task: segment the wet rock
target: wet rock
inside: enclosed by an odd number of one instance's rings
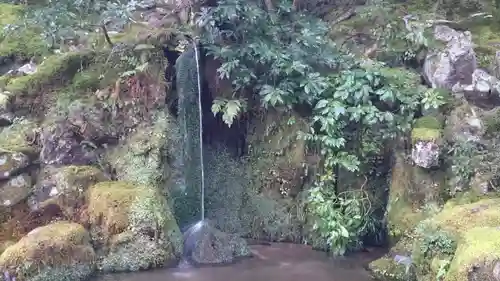
[[[8,179],[13,176],[21,170],[25,168],[30,164],[30,160],[28,156],[20,152],[16,152],[2,151],[0,149],[0,180]]]
[[[251,256],[251,252],[245,240],[237,235],[225,233],[217,229],[208,221],[204,221],[196,224],[190,228],[188,230],[184,235],[184,257],[194,263],[199,265],[214,264],[222,264],[234,262],[236,259]]]
[[[163,266],[178,260],[182,249],[182,239],[180,231],[167,203],[165,196],[153,188],[120,181],[110,182],[99,183],[91,187],[88,192],[88,204],[87,215],[91,231],[92,240],[103,256],[98,265],[99,269],[106,272],[121,271],[134,271]],[[102,247],[111,243],[111,247]]]
[[[91,244],[89,235],[85,228],[78,224],[66,222],[58,222],[34,229],[28,234],[16,243],[5,250],[0,256],[0,268],[8,270],[12,276],[21,276],[27,280],[38,280],[42,281],[57,280],[83,280],[89,277],[93,271],[93,263],[95,259],[95,254]]]
[[[42,128],[42,132],[40,136],[40,143],[42,147],[40,155],[40,162],[47,165],[85,165],[96,163],[97,159],[97,156],[93,148],[82,142],[84,140],[77,128],[73,126],[67,120],[59,120]]]
[[[472,80],[472,74],[477,67],[476,55],[473,49],[473,44],[470,32],[460,32],[446,26],[439,25],[434,28],[434,38],[447,44],[444,50],[430,53],[427,56],[424,63],[424,77],[430,86],[434,88],[440,88],[451,90],[456,83],[466,84],[471,84]]]
[[[450,142],[463,141],[480,142],[483,137],[485,133],[485,127],[478,108],[474,108],[473,106],[466,102],[462,103],[464,104],[455,107],[450,113],[447,117],[446,121],[445,132],[445,138]]]
[[[32,180],[30,176],[26,174],[22,174],[14,177],[8,180],[3,183],[0,183],[0,206],[8,207],[16,204],[24,199],[28,197],[29,193],[31,192],[32,184]]]
[[[411,156],[414,163],[418,166],[424,168],[428,168],[440,166],[439,165],[440,147],[436,143],[428,141],[417,141],[415,145],[413,146]]]
[[[30,207],[34,210],[38,209],[39,205],[42,204],[48,200],[59,205],[69,217],[73,217],[77,209],[83,205],[83,199],[85,193],[89,187],[99,182],[110,180],[98,169],[91,166],[74,166],[52,167],[44,167],[39,174],[39,178],[33,190],[33,195],[30,199]]]
[[[471,84],[465,84],[457,83],[453,88],[453,92],[458,93],[463,93],[466,99],[471,103],[481,107],[490,108],[500,105],[500,80],[490,74],[484,70],[480,69],[476,69],[472,74],[472,80]]]

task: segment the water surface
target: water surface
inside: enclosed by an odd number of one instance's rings
[[[313,250],[309,247],[304,245],[276,243],[269,246],[259,245],[251,246],[254,257],[231,265],[214,267],[164,269],[134,273],[108,275],[97,277],[94,281],[222,281],[226,280],[239,281],[373,281],[365,269],[367,264],[381,255],[381,251],[375,250],[368,253],[358,253],[345,257],[332,259],[327,257],[325,253]]]

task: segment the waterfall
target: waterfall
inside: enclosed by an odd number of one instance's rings
[[[200,54],[197,42],[194,39],[193,43],[195,52],[196,63],[197,77],[198,99],[199,121],[199,136],[200,142],[199,140],[200,158],[200,169],[201,183],[200,181],[201,197],[200,199],[201,203],[201,220],[203,221],[205,218],[205,179],[204,170],[203,147],[203,120],[202,103],[201,94],[202,96],[201,87],[200,59],[199,56]]]
[[[192,46],[180,55],[176,62],[176,85],[178,97],[178,117],[182,142],[182,153],[181,162],[185,187],[182,193],[176,194],[174,202],[176,211],[181,229],[205,217],[205,204],[204,202],[205,190],[202,135],[202,117],[201,92],[202,74],[199,66],[201,58],[199,50],[195,41]]]

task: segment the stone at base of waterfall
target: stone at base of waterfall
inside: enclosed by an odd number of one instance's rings
[[[439,162],[440,148],[438,145],[433,142],[429,141],[418,141],[413,147],[411,156],[414,163],[418,166],[424,168],[429,168],[439,166]]]
[[[245,239],[233,234],[225,233],[217,229],[208,221],[204,221],[194,226],[184,234],[184,256],[195,265],[210,265],[231,263],[240,258],[251,257],[252,254]]]

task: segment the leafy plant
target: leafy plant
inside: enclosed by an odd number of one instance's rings
[[[202,30],[201,40],[210,55],[221,60],[222,64],[218,71],[219,78],[232,80],[237,101],[246,98],[243,93],[253,92],[257,94],[263,107],[282,107],[290,110],[299,105],[306,105],[314,109],[310,130],[300,135],[316,147],[319,147],[324,158],[324,170],[316,185],[310,192],[309,200],[310,210],[316,220],[314,231],[329,242],[333,253],[342,254],[365,230],[371,212],[366,208],[367,198],[360,190],[337,195],[335,173],[340,169],[358,172],[364,156],[378,153],[384,141],[408,129],[414,112],[421,103],[422,93],[409,85],[405,71],[389,72],[383,65],[375,64],[368,66],[351,55],[340,51],[328,36],[328,27],[321,21],[298,12],[286,1],[282,1],[271,12],[257,3],[239,0],[220,0],[218,6],[204,10],[196,22]],[[212,108],[213,113],[226,112],[225,120],[229,125],[241,106],[235,101],[228,107],[230,101],[216,100]]]
[[[330,181],[323,175],[323,179],[319,181],[317,185],[310,190],[308,207],[312,213],[316,216],[313,226],[313,230],[319,235],[321,239],[325,240],[331,252],[336,255],[343,255],[347,250],[359,247],[361,243],[360,238],[367,232],[370,223],[371,205],[364,191],[360,190],[349,191],[336,194],[334,190],[331,186],[324,186]]]
[[[239,114],[245,110],[247,105],[245,100],[235,100],[219,99],[215,99],[211,108],[212,111],[215,117],[218,113],[222,113],[222,118],[225,123],[230,127]]]
[[[446,104],[446,102],[445,98],[441,92],[437,89],[428,89],[428,90],[424,92],[424,95],[422,101],[424,110],[425,109],[437,109]]]

